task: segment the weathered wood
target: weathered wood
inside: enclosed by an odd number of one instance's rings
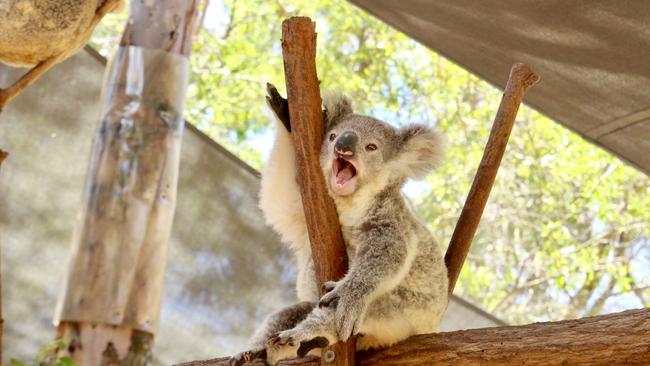
[[[182,118],[185,91],[188,78],[188,59],[198,1],[162,0],[154,2],[131,1],[131,15],[122,44],[109,70],[103,92],[104,100],[100,121],[94,141],[82,204],[81,214],[75,231],[70,265],[55,317],[58,327],[58,335],[70,345],[66,351],[82,366],[106,365],[137,366],[150,364],[153,336],[157,330],[169,236],[174,213],[181,138],[184,122]]]
[[[2,309],[2,292],[1,269],[1,264],[0,266],[0,362],[2,362],[3,350],[3,339],[4,321]],[[8,153],[0,149],[0,165],[1,167],[3,161],[5,160],[8,155]],[[0,265],[1,263],[1,259],[2,257],[0,253],[0,255]],[[1,249],[0,252],[1,254]]]
[[[222,357],[207,360],[193,361],[188,362],[175,365],[173,366],[230,366],[230,357]],[[320,365],[320,358],[312,356],[309,356],[304,358],[294,359],[280,361],[276,366],[316,366]],[[258,359],[244,364],[247,366],[267,366],[267,363],[262,360]]]
[[[537,323],[521,326],[488,328],[418,336],[413,337],[388,349],[360,355],[360,365],[386,366],[391,365],[529,365],[650,365],[650,309],[641,309],[600,316],[556,322]]]
[[[565,321],[538,323],[521,326],[512,326],[477,329],[415,336],[386,349],[356,353],[358,365],[379,366],[418,365],[452,365],[456,366],[491,365],[507,366],[512,365],[545,365],[650,365],[650,309],[637,309],[611,314]],[[185,363],[176,366],[227,366],[227,358]],[[318,365],[313,359],[300,359],[279,365]],[[262,366],[262,362],[249,365]]]
[[[517,113],[520,104],[527,89],[539,81],[539,76],[526,65],[519,63],[512,66],[508,80],[479,166],[453,234],[445,256],[445,263],[448,269],[449,284],[448,291],[450,297],[453,292],[454,288],[478,226],[501,162]]]
[[[65,340],[68,347],[68,354],[73,355],[78,365],[100,365],[141,366],[148,365],[151,360],[151,349],[153,342],[153,334],[137,330],[129,326],[119,326],[100,323],[74,322],[66,322],[59,325],[57,332],[57,338]],[[88,352],[88,350],[98,350],[101,352]]]
[[[319,157],[324,131],[320,92],[315,63],[316,53],[316,41],[315,24],[308,17],[291,17],[282,23],[282,45],[291,130],[295,148],[298,177],[315,267],[318,281],[321,286],[325,281],[341,279],[347,269],[347,258],[334,201],[327,194],[326,183],[319,165]],[[353,365],[355,338],[351,337],[346,343],[339,343],[328,348],[323,352],[334,352],[336,358],[326,365]]]

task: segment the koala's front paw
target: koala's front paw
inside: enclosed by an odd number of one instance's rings
[[[328,293],[332,291],[336,286],[338,283],[338,281],[327,281],[323,283],[322,288],[322,292],[324,293]]]
[[[295,345],[294,340],[294,334],[293,330],[284,330],[286,331],[279,332],[272,335],[267,339],[266,343],[267,347],[274,349],[285,346],[289,346],[293,347]]]
[[[366,306],[364,302],[360,297],[352,296],[348,293],[342,293],[337,305],[335,318],[338,336],[341,341],[346,341],[350,336],[358,333],[360,329],[363,315]]]
[[[346,286],[346,282],[338,281],[330,291],[322,296],[319,302],[319,307],[332,307],[336,309],[335,319],[338,336],[340,340],[344,341],[348,339],[352,334],[356,334],[359,330],[362,316],[365,309],[365,304],[363,298]],[[332,286],[332,282],[326,282],[325,286]]]
[[[230,358],[229,363],[230,366],[240,366],[244,364],[252,361],[256,359],[266,359],[266,349],[262,348],[263,349],[256,349],[252,350],[244,351],[235,355]]]
[[[329,307],[331,306],[335,308],[337,307],[337,304],[340,297],[338,289],[341,287],[341,282],[332,281],[326,281],[323,285],[324,292],[326,292],[321,298],[318,304],[319,307]]]

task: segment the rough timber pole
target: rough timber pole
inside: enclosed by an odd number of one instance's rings
[[[2,362],[3,350],[3,332],[4,320],[2,314],[2,293],[1,278],[1,274],[0,276],[0,363]],[[0,165],[1,167],[3,161],[5,160],[8,155],[8,153],[0,149]],[[0,267],[0,273],[1,271],[1,265]],[[0,255],[0,259],[1,261],[1,257]]]
[[[80,213],[73,240],[68,270],[55,315],[59,337],[68,343],[67,351],[80,366],[118,365],[123,366],[143,366],[151,363],[153,338],[157,329],[169,235],[174,211],[183,120],[182,116],[189,69],[188,64],[198,0],[133,0],[131,4],[131,14],[115,59],[108,68],[102,95],[103,106],[98,127],[93,144]]]
[[[360,366],[427,366],[434,365],[457,366],[512,366],[581,365],[585,366],[634,365],[650,365],[650,309],[639,309],[606,315],[556,322],[537,323],[526,325],[487,328],[441,333],[417,335],[388,348],[361,352],[357,354],[357,361]],[[228,366],[228,358],[189,362],[176,366]],[[318,366],[318,361],[311,358],[281,361],[278,366]],[[249,366],[265,366],[264,362],[256,361]]]
[[[325,281],[341,279],[347,269],[347,259],[337,214],[333,200],[328,195],[325,181],[320,170],[319,157],[324,131],[319,84],[316,71],[316,41],[315,24],[308,17],[291,17],[282,23],[282,45],[291,130],[296,151],[298,177],[316,271],[318,281],[322,285]],[[323,351],[321,365],[341,366],[354,365],[355,338],[351,337],[346,343],[339,343]]]
[[[480,220],[498,171],[517,113],[520,104],[527,89],[539,81],[539,76],[527,66],[521,63],[517,63],[512,66],[508,80],[485,148],[484,153],[469,193],[449,244],[445,257],[445,263],[448,269],[449,285],[448,292],[451,297],[456,283]]]

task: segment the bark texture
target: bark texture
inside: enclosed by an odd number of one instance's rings
[[[0,277],[0,362],[1,362],[3,355],[3,339],[4,321],[2,309],[2,287],[1,274]],[[3,161],[5,160],[8,155],[8,153],[0,149],[0,165],[1,167]],[[0,264],[1,262],[1,254],[0,256]],[[1,272],[1,265],[0,267],[0,274]]]
[[[510,75],[503,94],[484,153],[448,247],[445,257],[445,263],[448,269],[449,284],[448,291],[450,297],[452,293],[470,247],[497,174],[520,104],[527,89],[539,81],[539,76],[526,65],[518,63],[511,68]]]
[[[282,23],[282,45],[291,130],[295,148],[298,177],[316,271],[318,282],[322,285],[325,281],[341,279],[347,269],[347,257],[334,202],[327,193],[326,183],[320,169],[319,158],[324,130],[319,83],[316,71],[316,41],[315,24],[308,17],[291,17]],[[324,352],[335,352],[334,360],[326,365],[353,365],[355,339],[353,337],[347,342],[328,347]]]
[[[385,349],[357,353],[357,363],[362,366],[433,365],[466,366],[483,365],[505,366],[526,365],[531,366],[578,365],[650,365],[650,309],[639,309],[600,316],[555,322],[538,323],[521,326],[512,326],[487,328],[414,336],[392,347]],[[228,366],[228,358],[183,363],[176,366]],[[279,365],[318,365],[314,359],[292,360]],[[262,366],[262,362],[249,365]]]

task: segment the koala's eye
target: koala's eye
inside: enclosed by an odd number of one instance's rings
[[[334,141],[335,137],[336,139],[336,135],[335,133],[331,133],[329,136],[329,141]]]
[[[374,151],[378,148],[377,147],[376,145],[371,143],[366,146],[366,150],[369,151]]]

